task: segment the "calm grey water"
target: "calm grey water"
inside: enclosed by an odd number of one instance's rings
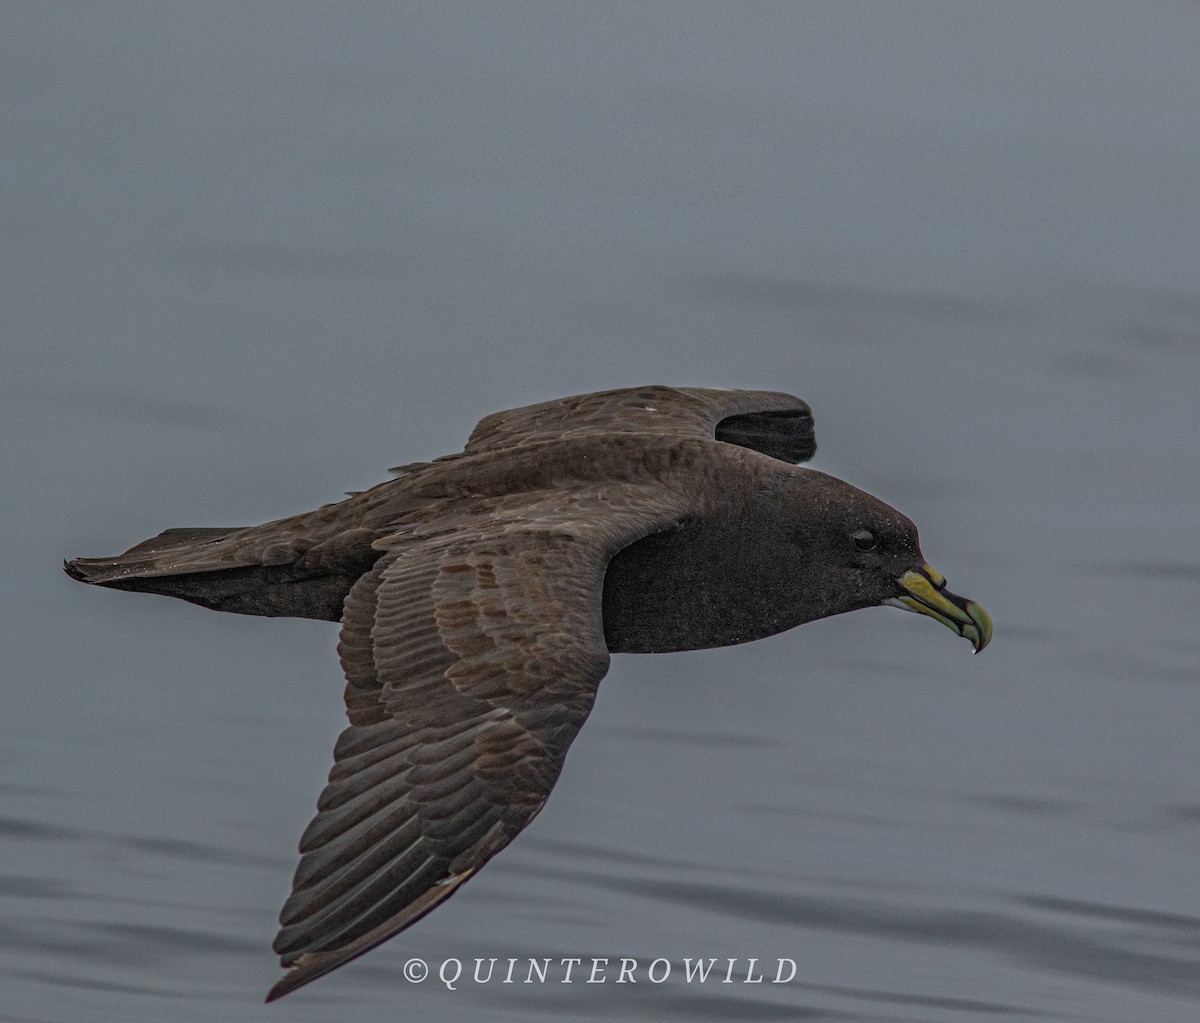
[[[727,1019],[1187,1021],[1200,1011],[1200,841],[1197,500],[1200,489],[1200,12],[1190,4],[142,4],[6,3],[0,40],[3,534],[0,717],[0,1015],[36,1021]],[[367,958],[268,1008],[259,1002],[278,972],[268,945],[342,716],[333,624],[226,617],[158,598],[85,590],[58,573],[62,556],[113,553],[168,526],[247,524],[302,510],[383,479],[387,466],[456,450],[483,413],[564,394],[650,382],[780,388],[812,402],[821,446],[815,465],[882,496],[918,521],[929,560],[995,616],[996,642],[983,656],[928,621],[886,609],[855,613],[740,649],[616,660],[549,806],[527,833],[441,910]],[[638,984],[590,984],[411,984],[401,969],[412,958],[638,958]],[[796,960],[791,983],[683,983],[685,957],[755,958]],[[644,977],[655,957],[675,964],[663,985]]]

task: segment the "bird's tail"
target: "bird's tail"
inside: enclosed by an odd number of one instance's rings
[[[80,558],[64,562],[64,570],[73,578],[81,582],[137,590],[143,587],[121,584],[193,571],[211,571],[212,554],[204,558],[205,549],[239,531],[242,527],[178,528],[169,529],[136,545],[120,555],[106,558]]]
[[[287,536],[274,523],[259,527],[237,528],[172,528],[134,546],[121,555],[105,558],[80,558],[64,562],[64,570],[75,580],[104,587],[174,596],[212,609],[245,614],[329,619],[340,619],[344,597],[359,575],[369,567],[378,553],[370,548],[370,537],[361,530],[326,538]]]

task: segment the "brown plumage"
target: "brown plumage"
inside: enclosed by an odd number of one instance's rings
[[[806,404],[786,394],[654,387],[596,393],[495,414],[479,422],[462,453],[401,468],[395,479],[313,512],[249,528],[169,530],[116,558],[72,560],[66,570],[82,582],[176,596],[208,607],[240,613],[338,619],[349,725],[336,743],[333,770],[300,846],[302,856],[274,946],[288,972],[267,996],[274,999],[364,953],[436,907],[529,824],[549,797],[570,744],[589,713],[611,652],[697,649],[759,638],[816,618],[881,603],[915,605],[983,646],[991,633],[981,608],[945,592],[943,579],[923,564],[912,523],[883,503],[831,477],[793,466],[814,453],[811,415]]]

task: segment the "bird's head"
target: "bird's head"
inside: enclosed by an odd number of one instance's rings
[[[807,599],[815,609],[826,609],[819,617],[880,605],[893,606],[927,615],[970,641],[978,654],[990,641],[993,629],[990,617],[980,604],[948,591],[945,577],[927,562],[920,548],[917,527],[906,516],[878,499],[838,479],[810,469],[794,469],[773,490],[773,531],[782,542],[780,547],[806,579]]]

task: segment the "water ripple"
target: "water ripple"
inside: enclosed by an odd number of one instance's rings
[[[1151,915],[1139,919],[1150,932],[1127,935],[1106,934],[1107,942],[1064,926],[1028,921],[993,910],[925,909],[857,900],[802,896],[737,888],[732,886],[579,875],[573,880],[626,894],[675,903],[758,923],[796,926],[979,949],[999,953],[1040,968],[1178,995],[1200,996],[1200,969],[1194,958],[1177,958],[1117,945],[1121,943],[1151,945],[1162,937],[1151,930],[1164,925]],[[1170,921],[1173,933],[1182,928],[1200,941],[1200,921],[1184,917]]]

